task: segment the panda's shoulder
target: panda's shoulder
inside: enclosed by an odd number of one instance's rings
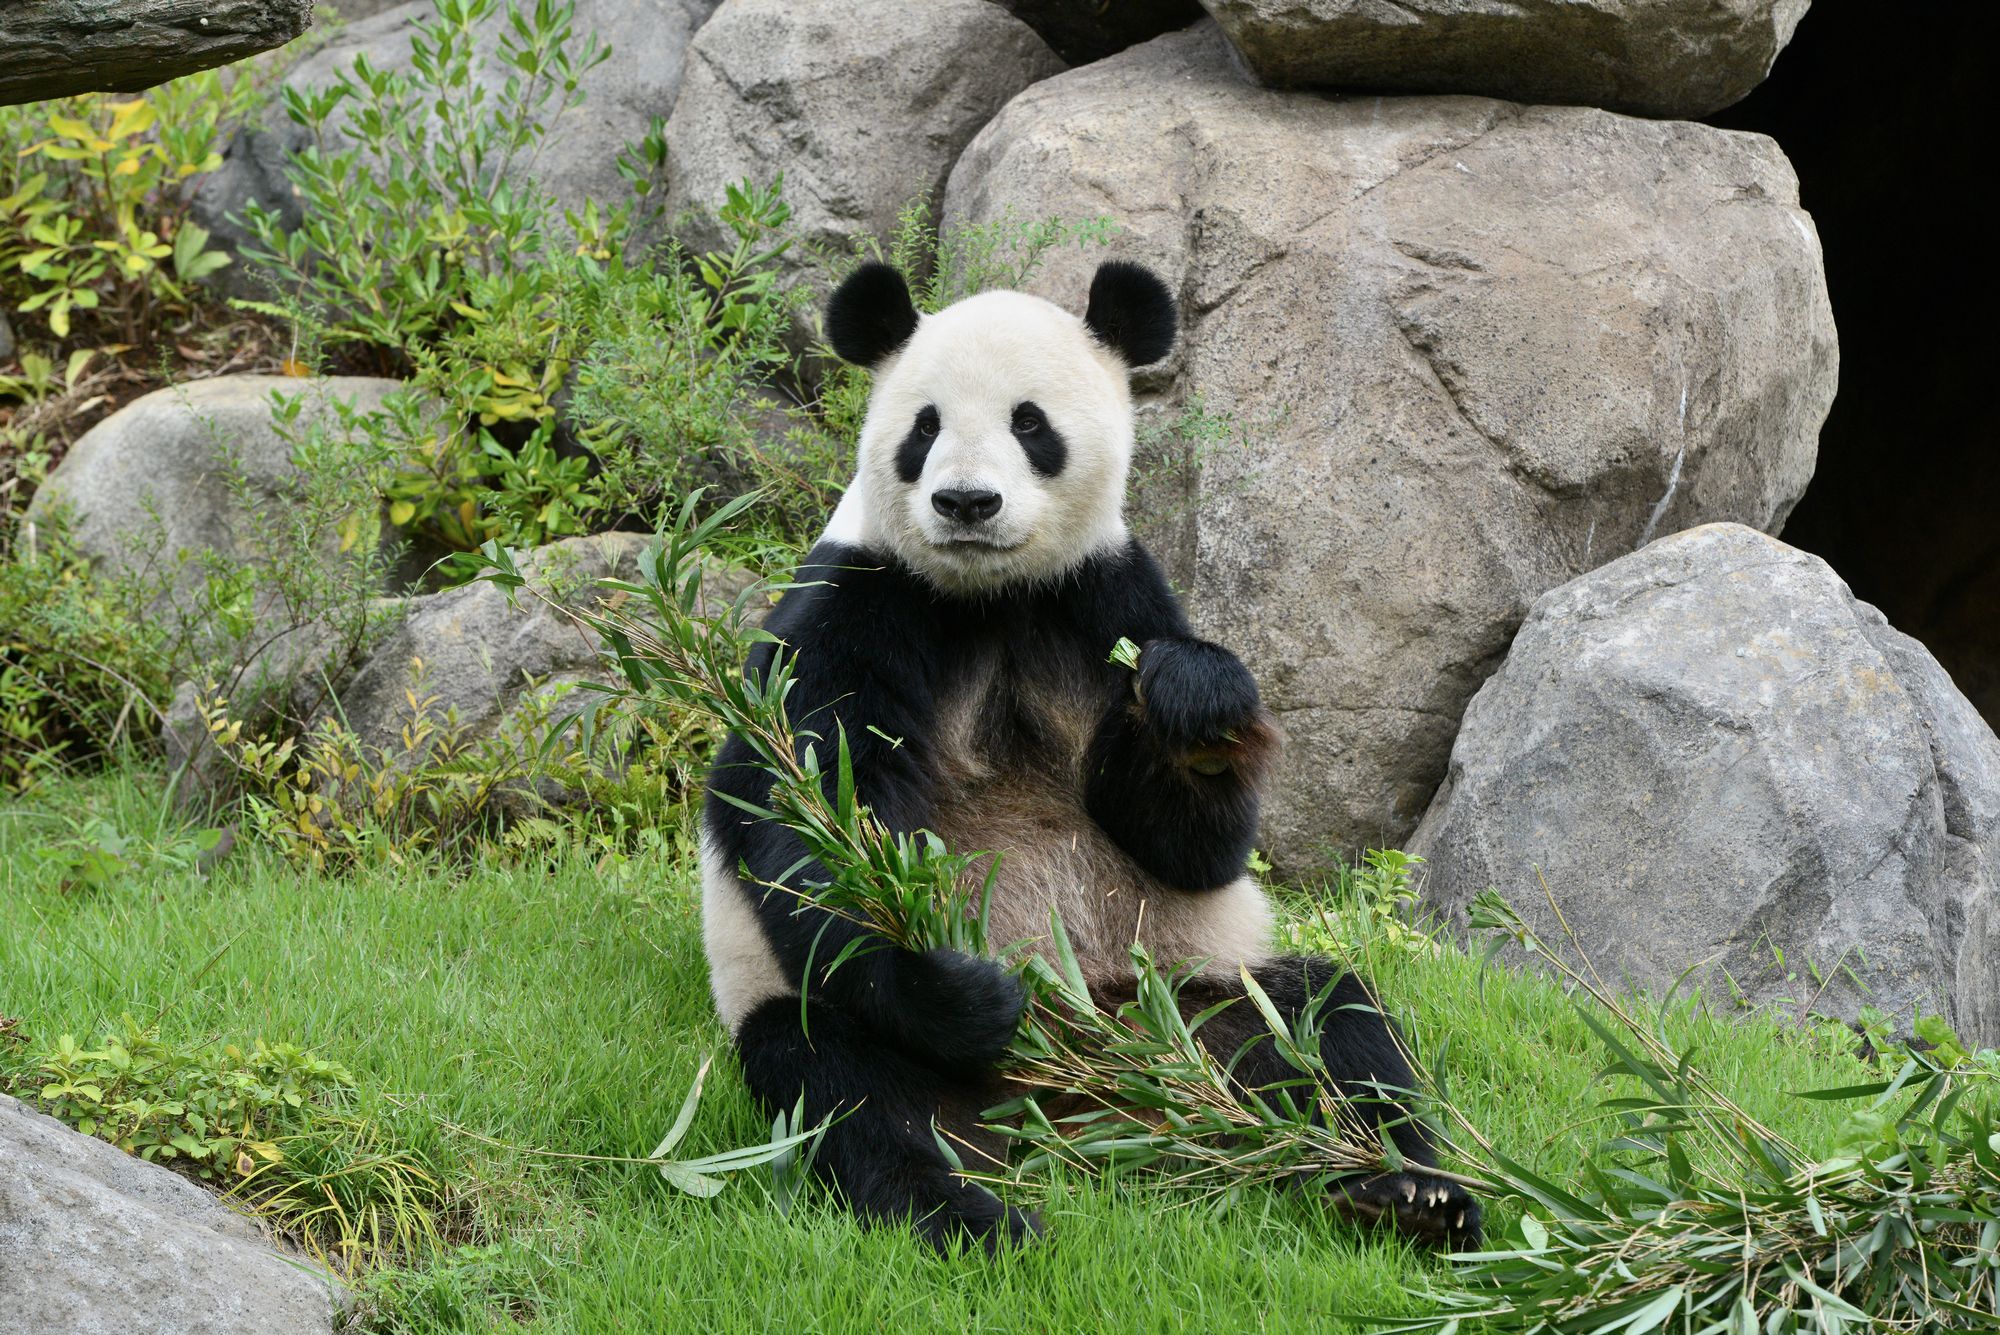
[[[1158,623],[1162,618],[1178,623],[1182,618],[1179,602],[1156,559],[1136,536],[1128,536],[1120,543],[1089,554],[1055,589],[1058,599],[1071,603],[1075,615],[1108,625],[1142,625]]]
[[[793,647],[830,637],[843,640],[872,637],[877,644],[899,638],[901,633],[922,627],[933,598],[920,579],[893,558],[854,544],[822,539],[800,563],[765,624],[766,629]]]

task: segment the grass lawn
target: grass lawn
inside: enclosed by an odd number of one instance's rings
[[[644,1156],[659,1142],[705,1056],[720,1053],[684,1156],[765,1140],[770,1130],[742,1092],[709,1002],[692,863],[665,856],[601,868],[581,854],[527,865],[502,856],[333,877],[301,873],[265,850],[241,845],[205,879],[187,871],[141,871],[100,892],[58,892],[35,853],[91,814],[144,841],[161,835],[158,773],[132,764],[96,778],[60,781],[0,812],[0,1012],[37,1043],[67,1032],[87,1042],[126,1012],[181,1040],[294,1040],[354,1069],[394,1142],[425,1155],[470,1192],[478,1244],[368,1285],[370,1319],[381,1328],[422,1330],[1189,1331],[1368,1329],[1368,1317],[1414,1311],[1440,1262],[1385,1235],[1356,1232],[1303,1193],[1256,1192],[1222,1210],[1176,1204],[1157,1187],[1054,1181],[1044,1208],[1050,1239],[996,1261],[935,1258],[897,1232],[865,1233],[815,1193],[783,1215],[759,1176],[741,1176],[712,1201],[678,1195],[649,1168],[558,1159],[486,1143],[583,1155]],[[1555,986],[1482,969],[1459,951],[1415,958],[1376,944],[1369,966],[1391,1003],[1410,1012],[1459,1105],[1509,1154],[1567,1181],[1580,1152],[1599,1137],[1596,1043]],[[1838,1106],[1790,1100],[1783,1092],[1862,1079],[1859,1064],[1761,1020],[1681,1014],[1670,1023],[1678,1041],[1752,1112],[1811,1146],[1825,1142]]]

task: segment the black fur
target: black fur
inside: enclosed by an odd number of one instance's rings
[[[1144,266],[1122,261],[1109,261],[1101,265],[1093,278],[1084,319],[1087,327],[1106,345],[1117,352],[1130,368],[1142,367],[1163,359],[1172,349],[1176,332],[1175,301],[1163,282]]]
[[[917,328],[918,316],[903,277],[890,265],[871,261],[858,267],[831,296],[826,310],[826,328],[829,344],[844,361],[872,369],[905,345]]]
[[[1257,824],[1257,749],[1265,734],[1254,680],[1229,651],[1195,638],[1160,570],[1138,543],[1090,559],[1052,586],[950,598],[899,564],[844,545],[821,543],[766,624],[781,643],[759,645],[746,671],[766,674],[779,654],[797,655],[789,708],[796,726],[816,733],[825,759],[844,724],[859,796],[892,831],[928,828],[941,775],[935,747],[937,708],[961,675],[999,660],[996,688],[974,728],[988,759],[1061,780],[1060,741],[1040,735],[1036,712],[1005,685],[1053,679],[1083,683],[1103,702],[1083,781],[1086,810],[1105,832],[1153,876],[1190,893],[1218,887],[1240,874]],[[865,1219],[910,1219],[933,1242],[970,1235],[988,1246],[1031,1232],[1034,1221],[952,1176],[933,1139],[932,1118],[971,1134],[983,1103],[973,1096],[1012,1036],[1023,1001],[1018,984],[993,962],[937,950],[921,955],[877,944],[826,970],[862,929],[781,891],[747,891],[782,972],[806,997],[765,1003],[737,1035],[747,1081],[768,1110],[789,1109],[803,1091],[810,1119],[849,1109],[822,1141],[819,1166]],[[771,779],[734,736],[719,755],[704,820],[717,851],[755,880],[799,886],[824,875],[783,828],[750,818],[723,795],[762,805]],[[1375,1012],[1341,1012],[1326,1025],[1329,1059],[1343,1076],[1409,1083],[1385,1021]],[[1106,659],[1119,636],[1143,643],[1139,677]],[[1289,983],[1281,970],[1266,987],[1285,1006],[1302,1005],[1311,975]],[[1417,1128],[1392,1132],[1419,1163],[1430,1152]],[[1226,758],[1210,771],[1192,769],[1188,757],[1214,751]],[[1399,1184],[1356,1184],[1349,1199],[1397,1191]],[[1261,1084],[1254,1049],[1241,1074]]]
[[[912,485],[918,481],[929,453],[941,429],[940,414],[934,406],[927,406],[918,412],[909,431],[898,445],[895,457],[895,464],[898,478],[907,485]]]
[[[1068,445],[1043,411],[1030,400],[1019,405],[1013,411],[1010,427],[1036,473],[1047,480],[1059,476],[1066,466],[1068,458]]]
[[[956,1080],[881,1044],[878,1035],[832,1007],[815,1007],[804,1027],[796,999],[768,1001],[746,1018],[736,1037],[746,1084],[766,1109],[792,1110],[803,1095],[807,1125],[832,1115],[840,1117],[819,1142],[814,1164],[865,1221],[909,1224],[941,1251],[963,1239],[991,1250],[1041,1231],[1033,1214],[1005,1205],[990,1192],[955,1175],[932,1135],[933,1121],[970,1125],[980,1109],[1004,1098],[991,1084]],[[961,1163],[974,1157],[960,1150]]]

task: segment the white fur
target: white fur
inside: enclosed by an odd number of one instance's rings
[[[749,897],[752,892],[704,834],[700,844],[704,941],[718,1016],[732,1033],[758,1006],[768,1000],[794,994],[764,934]]]
[[[908,344],[878,369],[860,442],[857,474],[827,528],[824,538],[891,553],[942,589],[964,593],[1055,578],[1097,552],[1124,544],[1123,497],[1134,441],[1132,405],[1124,363],[1090,335],[1080,318],[1040,298],[1016,292],[987,292],[923,318]],[[1037,476],[1010,428],[1014,409],[1025,401],[1034,403],[1066,443],[1067,463],[1054,479]],[[932,507],[932,493],[947,487],[998,492],[1003,497],[1001,512],[981,527],[980,542],[967,541]],[[896,450],[925,406],[937,408],[942,426],[915,484],[903,483],[896,470]]]

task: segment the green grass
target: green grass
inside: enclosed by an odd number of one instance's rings
[[[646,1168],[557,1159],[490,1145],[447,1124],[514,1146],[585,1155],[646,1156],[660,1140],[704,1057],[721,1052],[694,1128],[679,1152],[690,1157],[765,1139],[769,1129],[742,1091],[709,1004],[692,867],[665,859],[601,866],[578,854],[547,864],[421,865],[331,877],[302,874],[261,849],[239,847],[209,875],[142,867],[99,892],[60,892],[35,854],[90,814],[141,840],[166,838],[156,772],[132,764],[91,779],[62,781],[0,812],[0,1012],[37,1043],[67,1031],[87,1040],[127,1012],[179,1040],[296,1041],[354,1070],[392,1143],[423,1155],[468,1192],[473,1246],[368,1281],[370,1320],[387,1329],[954,1331],[1366,1330],[1369,1318],[1418,1310],[1412,1293],[1441,1263],[1384,1235],[1355,1231],[1304,1193],[1255,1192],[1223,1210],[1175,1204],[1157,1188],[1073,1180],[1050,1183],[1047,1242],[994,1261],[934,1258],[897,1232],[863,1233],[815,1191],[785,1216],[757,1177],[740,1177],[711,1202],[680,1196]],[[1391,1004],[1407,1011],[1458,1102],[1504,1151],[1563,1180],[1595,1138],[1600,1051],[1564,996],[1545,981],[1489,972],[1457,950],[1419,959],[1381,948],[1368,965]],[[1811,1039],[1741,1015],[1701,1016],[1681,1009],[1669,1029],[1750,1111],[1810,1146],[1825,1144],[1836,1109],[1786,1098],[1784,1091],[1853,1082],[1859,1067]]]

